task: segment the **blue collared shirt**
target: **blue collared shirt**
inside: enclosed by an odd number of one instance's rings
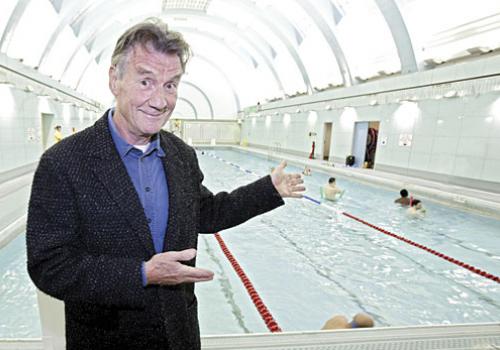
[[[114,109],[110,109],[108,116],[108,121],[114,143],[132,181],[138,195],[148,222],[152,237],[156,253],[162,252],[166,232],[168,224],[168,212],[169,208],[168,193],[168,186],[164,169],[161,158],[165,157],[165,153],[161,147],[160,142],[160,134],[153,138],[147,150],[143,152],[131,145],[122,139],[114,123],[113,118]],[[143,266],[143,284],[145,284],[144,265]]]

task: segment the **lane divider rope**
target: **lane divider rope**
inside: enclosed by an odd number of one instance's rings
[[[250,297],[261,317],[264,321],[267,327],[270,331],[274,333],[278,332],[282,332],[282,330],[277,323],[257,292],[254,287],[252,283],[233,255],[230,251],[219,233],[216,233],[215,236],[224,254],[227,258],[243,283]]]
[[[450,262],[468,270],[481,276],[492,280],[500,284],[500,277],[479,269],[473,266],[453,258],[428,247],[396,234],[377,226],[363,220],[353,215],[346,212],[342,212],[343,215],[348,217],[370,227],[383,233],[390,236],[428,252],[434,255]]]
[[[397,239],[428,252],[449,262],[459,266],[481,276],[489,279],[500,284],[500,277],[471,265],[446,255],[428,247],[391,232],[372,224],[346,212],[343,212],[331,207],[332,206],[324,205],[328,208],[336,212],[368,226],[385,234]],[[259,175],[253,172],[245,170],[242,168],[232,163],[229,163],[223,159],[215,155],[211,156],[237,168],[252,174],[259,176]],[[303,198],[319,205],[323,205],[322,202],[303,194]]]

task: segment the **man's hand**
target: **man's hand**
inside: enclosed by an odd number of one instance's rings
[[[188,261],[192,259],[196,256],[196,249],[187,249],[182,251],[172,251],[156,254],[150,260],[145,263],[145,271],[148,285],[152,284],[171,285],[194,282],[208,281],[213,279],[214,273],[208,270],[189,266],[179,263],[182,261]]]
[[[300,174],[297,173],[293,174],[286,174],[283,169],[287,166],[286,161],[283,161],[272,171],[271,176],[272,182],[276,189],[283,198],[285,197],[302,198],[301,192],[305,191],[305,187],[302,185],[303,181]]]

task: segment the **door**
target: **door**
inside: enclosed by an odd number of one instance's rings
[[[377,122],[370,122],[369,124],[367,137],[366,150],[365,158],[364,160],[366,164],[366,168],[374,168],[375,162],[375,157],[378,138],[378,134],[379,126],[380,122],[376,121]]]
[[[355,158],[355,161],[353,167],[362,167],[364,162],[366,151],[367,139],[369,126],[369,122],[356,122],[355,124],[353,141],[352,154]]]
[[[41,135],[42,145],[44,150],[51,146],[51,142],[49,142],[50,138],[52,134],[52,128],[53,124],[54,114],[42,113],[41,116]]]
[[[328,123],[324,123],[323,152],[323,160],[329,160],[330,149],[332,132],[332,123],[330,122],[326,122]]]

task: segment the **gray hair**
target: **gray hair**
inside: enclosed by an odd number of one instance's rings
[[[182,35],[178,32],[169,30],[168,25],[158,18],[153,17],[135,25],[122,34],[118,40],[112,55],[111,64],[117,68],[118,76],[122,77],[126,62],[126,57],[132,48],[137,45],[145,46],[150,43],[156,51],[168,54],[175,54],[179,57],[183,71],[185,71],[185,67],[191,55],[191,51],[189,45],[184,39]]]

